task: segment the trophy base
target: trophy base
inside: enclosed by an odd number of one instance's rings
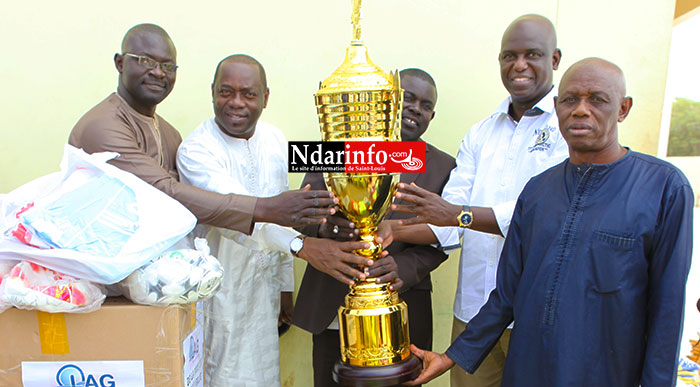
[[[343,386],[360,387],[378,387],[395,386],[416,378],[420,373],[422,369],[421,361],[415,356],[411,354],[409,357],[395,364],[384,366],[375,366],[367,367],[347,365],[340,360],[336,363],[333,369],[333,380],[337,383]]]

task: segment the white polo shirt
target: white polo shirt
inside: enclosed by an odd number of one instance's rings
[[[510,97],[501,103],[494,113],[471,128],[462,141],[456,160],[457,164],[443,190],[442,197],[453,204],[492,208],[502,234],[507,234],[517,198],[530,178],[561,162],[568,157],[568,147],[560,133],[553,100],[557,90],[553,89],[516,122],[509,116],[508,111],[511,101]],[[496,235],[455,227],[431,227],[442,247],[447,250],[458,248],[460,236],[462,240],[459,276],[454,306],[454,315],[465,323],[472,319],[486,302],[491,291],[495,288],[498,260],[504,245],[504,238]]]

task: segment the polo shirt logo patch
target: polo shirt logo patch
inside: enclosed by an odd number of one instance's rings
[[[549,125],[542,128],[535,130],[536,138],[534,145],[528,148],[528,152],[533,153],[531,152],[538,151],[545,151],[551,148],[552,144],[547,142],[551,137],[550,133],[557,129],[554,127]]]

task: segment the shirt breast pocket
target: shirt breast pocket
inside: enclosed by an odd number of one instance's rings
[[[593,290],[602,294],[615,293],[621,289],[626,267],[633,250],[635,239],[619,235],[605,231],[596,231],[593,236],[590,252],[592,273]]]

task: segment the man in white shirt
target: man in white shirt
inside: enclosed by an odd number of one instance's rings
[[[330,242],[315,238],[305,239],[292,229],[269,223],[256,223],[251,235],[227,229],[213,227],[208,230],[207,237],[213,255],[218,257],[226,273],[220,291],[205,303],[205,367],[208,386],[242,386],[263,387],[280,386],[278,332],[278,316],[280,312],[280,291],[293,292],[293,255],[302,257],[305,253],[326,256],[325,260],[350,263],[356,258],[351,252],[360,246],[355,242]],[[246,55],[232,55],[219,63],[212,86],[212,95],[215,117],[205,121],[184,140],[178,150],[177,165],[182,182],[215,192],[243,194],[255,197],[270,197],[288,190],[287,142],[279,128],[258,120],[269,96],[264,69],[257,60]],[[334,278],[352,281],[338,272]],[[320,261],[307,259],[316,267]]]
[[[565,159],[568,154],[568,148],[559,131],[554,106],[553,70],[557,70],[562,52],[557,48],[554,27],[548,19],[538,15],[524,15],[512,22],[503,35],[499,57],[502,81],[510,96],[500,104],[496,111],[472,127],[461,143],[455,167],[441,197],[413,185],[401,185],[396,197],[413,204],[392,206],[394,210],[417,214],[416,218],[402,221],[402,225],[392,225],[394,240],[418,243],[439,243],[445,250],[458,247],[462,238],[462,246],[458,285],[454,306],[453,340],[462,332],[470,319],[475,316],[495,287],[498,262],[517,197],[529,179]],[[451,386],[500,386],[510,332],[508,328],[499,342],[473,376],[455,366],[451,372]]]

